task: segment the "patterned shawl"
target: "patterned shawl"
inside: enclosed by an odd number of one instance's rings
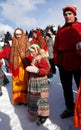
[[[21,60],[25,58],[26,56],[26,52],[28,40],[23,30],[19,28],[17,28],[14,32],[14,36],[12,40],[12,45],[10,57],[10,62],[9,63],[10,71],[14,74],[12,75],[17,76],[19,73],[19,58],[20,56]],[[18,39],[16,36],[16,30],[21,30],[22,33],[20,38]]]

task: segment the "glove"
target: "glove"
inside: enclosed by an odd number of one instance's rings
[[[81,42],[78,42],[76,45],[76,49],[79,50],[81,49]]]
[[[34,66],[28,66],[26,67],[26,71],[34,73],[38,73],[39,72],[39,68],[37,68],[37,67],[33,65]]]

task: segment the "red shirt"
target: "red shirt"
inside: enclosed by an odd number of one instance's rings
[[[38,63],[37,61],[35,64],[35,66],[39,68],[39,75],[46,75],[50,72],[50,68],[49,64],[46,60],[45,58],[41,58]]]
[[[72,71],[78,70],[80,69],[81,61],[81,56],[76,53],[76,44],[79,42],[81,42],[81,23],[77,22],[73,22],[75,23],[69,25],[65,25],[61,28],[59,29],[55,38],[54,49],[54,54],[55,64],[57,65],[61,65],[65,70]]]

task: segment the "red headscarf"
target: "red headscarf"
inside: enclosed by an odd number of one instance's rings
[[[35,32],[37,35],[37,37],[32,39],[31,42],[31,44],[37,44],[42,48],[40,49],[44,49],[46,52],[48,49],[48,47],[44,39],[41,34],[39,29],[37,29],[32,32]]]

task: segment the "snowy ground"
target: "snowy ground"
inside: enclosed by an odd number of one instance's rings
[[[36,122],[30,122],[28,118],[27,111],[27,107],[23,105],[20,106],[16,105],[15,106],[11,104],[12,87],[11,84],[11,75],[6,73],[7,76],[10,82],[10,83],[5,86],[6,87],[2,86],[3,94],[0,98],[0,130],[78,130],[78,129],[74,127],[73,122],[73,117],[72,117],[65,119],[61,119],[59,115],[61,114],[61,113],[65,108],[64,102],[63,93],[61,85],[59,78],[59,76],[58,69],[56,75],[53,76],[53,78],[51,78],[51,82],[49,88],[49,99],[50,109],[51,111],[50,116],[46,123],[42,126],[38,126],[37,127]],[[76,87],[74,81],[73,82],[73,86],[74,98],[76,98],[77,92]],[[5,69],[3,65],[3,69],[5,72]]]

